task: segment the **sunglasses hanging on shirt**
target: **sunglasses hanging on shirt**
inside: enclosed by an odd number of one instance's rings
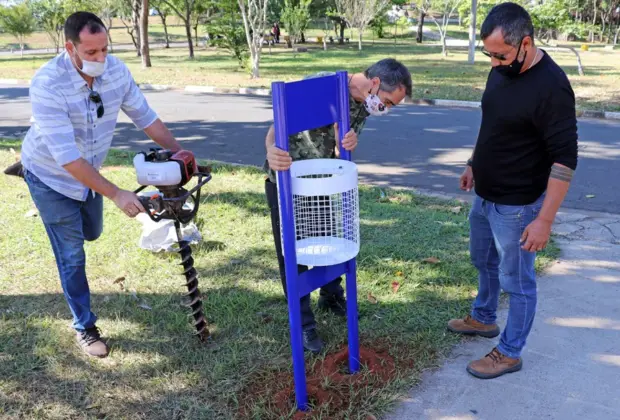
[[[93,91],[91,91],[89,95],[89,99],[94,103],[97,105],[97,118],[101,118],[104,114],[104,108],[103,103],[101,97],[97,92]]]

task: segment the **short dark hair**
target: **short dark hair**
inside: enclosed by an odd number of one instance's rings
[[[501,28],[505,44],[517,47],[525,36],[530,36],[534,42],[534,29],[530,15],[522,6],[514,3],[506,2],[508,3],[502,3],[492,8],[490,12],[484,21],[481,28],[481,38],[483,40],[490,36],[497,28]]]
[[[93,13],[80,11],[72,14],[68,17],[65,23],[64,28],[65,39],[76,44],[80,42],[79,35],[86,27],[91,34],[99,33],[107,30],[101,19]]]
[[[388,58],[389,59],[384,59],[372,65],[363,72],[365,76],[370,79],[377,77],[381,80],[380,89],[387,92],[392,92],[401,87],[405,89],[407,98],[412,96],[412,81],[410,73],[406,66],[394,59]]]

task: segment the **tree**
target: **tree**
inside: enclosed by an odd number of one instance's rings
[[[20,46],[21,57],[23,57],[25,38],[33,33],[36,29],[36,22],[32,12],[26,4],[22,3],[23,4],[14,5],[10,7],[3,7],[0,11],[0,26],[8,33],[12,35],[17,39]]]
[[[99,15],[108,30],[107,32],[109,44],[109,48],[110,52],[113,52],[113,42],[111,34],[111,30],[114,18],[118,12],[120,2],[117,0],[105,0],[100,4],[103,6]]]
[[[220,4],[219,13],[206,27],[207,32],[212,36],[212,44],[218,47],[223,48],[229,51],[233,57],[237,59],[241,68],[247,67],[248,47],[239,7],[236,0],[222,0]]]
[[[246,38],[250,52],[251,60],[251,78],[260,78],[260,60],[262,49],[263,36],[267,23],[267,11],[269,0],[237,0],[241,14],[244,26]]]
[[[118,13],[121,20],[132,40],[133,45],[136,48],[137,56],[141,55],[140,29],[139,18],[142,5],[142,0],[120,0]]]
[[[305,42],[304,32],[307,28],[310,22],[310,16],[309,7],[311,3],[311,0],[300,0],[297,5],[293,5],[291,0],[285,0],[285,6],[281,16],[281,20],[285,27],[293,43]]]
[[[192,19],[198,8],[201,0],[160,0],[165,4],[183,21],[185,28],[189,51],[189,58],[194,60],[194,48],[192,40],[192,25],[193,21]]]
[[[334,30],[338,38],[339,44],[344,44],[344,32],[347,26],[347,22],[344,16],[334,8],[330,8],[325,15],[334,23]]]
[[[194,31],[194,42],[196,47],[198,47],[199,38],[198,33],[198,27],[207,23],[215,18],[218,11],[220,5],[218,0],[200,0],[196,5],[194,13],[192,15],[192,28]]]
[[[40,27],[45,31],[55,48],[57,55],[60,51],[60,47],[63,43],[63,26],[66,19],[66,13],[65,8],[61,0],[36,0],[29,3],[30,10],[35,18],[39,23]]]
[[[140,19],[140,30],[141,48],[142,64],[142,68],[148,68],[152,66],[150,56],[148,34],[149,7],[149,0],[142,0],[141,14]]]
[[[165,48],[170,48],[168,30],[167,19],[170,14],[171,10],[170,10],[169,6],[160,0],[151,1],[151,5],[155,10],[160,17],[163,26],[165,39]]]
[[[533,6],[530,10],[531,17],[539,39],[543,43],[548,42],[551,38],[556,37],[557,32],[569,32],[579,31],[579,26],[583,30],[584,23],[575,23],[572,18],[569,11],[570,5],[567,0],[551,0],[544,3]],[[579,53],[574,47],[570,46],[558,47],[570,50],[576,56],[578,71],[582,77],[584,72]]]
[[[372,30],[376,36],[380,39],[384,38],[385,34],[385,28],[389,23],[386,14],[380,14],[371,21],[369,25]]]
[[[346,21],[349,27],[358,29],[358,49],[362,51],[362,36],[364,31],[368,25],[388,4],[388,0],[336,0],[336,7],[337,11]]]
[[[423,10],[419,10],[419,14],[417,30],[416,41],[418,43],[422,43],[423,41],[423,30],[424,22],[426,15],[424,11]]]
[[[442,46],[442,55],[447,56],[446,34],[450,19],[465,0],[418,0],[416,7],[428,17],[430,18],[432,22],[436,25],[440,34]],[[435,17],[435,13],[441,15],[441,21],[438,21]]]

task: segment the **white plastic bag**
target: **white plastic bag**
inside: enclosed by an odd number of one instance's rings
[[[144,249],[156,252],[164,251],[169,252],[178,247],[177,236],[174,225],[174,221],[170,220],[162,220],[158,222],[154,222],[146,213],[140,213],[136,218],[142,225],[142,233],[139,242],[139,246]],[[201,241],[202,237],[195,224],[191,223],[181,228],[182,239],[189,242],[195,244]]]

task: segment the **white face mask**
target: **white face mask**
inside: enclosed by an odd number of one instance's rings
[[[377,116],[384,115],[388,113],[389,109],[383,103],[377,95],[369,93],[365,100],[364,104],[367,111],[370,115]]]
[[[107,63],[107,59],[103,61],[105,62],[88,61],[79,56],[77,49],[74,44],[74,49],[75,53],[81,59],[82,63],[82,68],[79,70],[86,75],[92,77],[96,77],[100,76],[105,72]],[[74,62],[77,68],[77,63],[74,61]]]

